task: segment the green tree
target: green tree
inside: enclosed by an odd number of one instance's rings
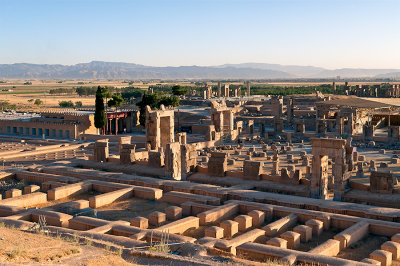
[[[0,107],[1,111],[3,111],[16,110],[16,106],[15,104],[11,104],[7,101],[0,101]]]
[[[165,106],[171,106],[175,107],[179,105],[179,97],[175,96],[170,96],[160,93],[156,92],[152,94],[144,93],[144,94],[141,101],[136,104],[139,108],[140,112],[139,120],[140,124],[144,126],[145,125],[146,113],[146,108],[147,104],[151,109],[156,109],[160,108],[161,103]]]
[[[175,95],[179,96],[184,95],[186,95],[189,91],[190,90],[186,88],[181,86],[182,85],[174,85],[172,88],[172,94]]]
[[[81,101],[76,101],[75,104],[76,109],[77,108],[81,108],[83,105]]]
[[[60,107],[67,108],[72,108],[74,107],[74,103],[71,101],[60,101],[59,104]]]
[[[95,109],[94,122],[96,128],[101,129],[103,129],[106,124],[106,115],[105,111],[104,100],[103,96],[102,89],[99,85],[96,94],[95,105]]]
[[[108,107],[113,108],[111,107],[115,107],[117,111],[117,108],[121,106],[123,102],[123,98],[119,95],[112,95],[110,100],[109,100],[107,104],[108,104]]]
[[[122,88],[121,95],[124,100],[128,100],[132,98],[132,97],[137,98],[141,97],[143,93],[143,89],[131,87],[125,87],[127,88]]]
[[[35,105],[39,105],[43,104],[43,101],[39,99],[36,99],[34,102]]]

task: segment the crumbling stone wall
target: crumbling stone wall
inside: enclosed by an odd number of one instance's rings
[[[312,153],[313,157],[311,183],[311,197],[315,198],[328,199],[328,156],[333,158],[334,163],[332,167],[332,172],[334,179],[334,200],[341,201],[345,188],[347,189],[350,176],[346,162],[346,148],[345,150],[346,141],[342,139],[336,139],[320,138],[318,139],[312,139]]]
[[[97,162],[106,162],[109,156],[109,146],[108,139],[101,139],[103,140],[98,140],[95,142],[94,149],[94,160]]]
[[[227,171],[227,154],[223,152],[212,152],[208,164],[208,174],[211,176],[225,176],[225,172]]]
[[[123,164],[130,164],[134,162],[135,162],[136,158],[135,157],[135,151],[136,145],[134,144],[123,144],[121,145],[120,156],[120,163]]]
[[[174,142],[174,110],[166,110],[162,104],[160,110],[156,110],[152,111],[150,107],[147,105],[146,114],[146,140],[150,145],[152,150],[156,150],[160,147],[166,148],[167,143]]]
[[[260,175],[262,174],[263,162],[247,160],[244,161],[243,170],[243,174],[245,179],[260,180]]]
[[[149,151],[148,154],[148,165],[152,167],[160,168],[164,166],[165,164],[165,156],[163,148],[159,148],[158,151]]]
[[[387,193],[391,194],[393,191],[395,178],[392,173],[379,172],[373,171],[370,176],[370,191],[376,193]]]

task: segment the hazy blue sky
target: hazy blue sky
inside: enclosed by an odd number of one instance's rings
[[[158,66],[175,65],[215,65],[229,63],[257,62],[287,64],[312,65],[330,68],[353,67],[378,68],[400,68],[400,0],[394,0],[133,0],[0,0],[0,64],[20,62],[73,64],[95,60],[126,62]]]

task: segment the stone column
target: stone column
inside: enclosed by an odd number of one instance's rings
[[[337,114],[336,121],[336,133],[338,136],[342,136],[344,132],[343,122],[343,118],[338,115],[340,114]]]
[[[274,133],[275,135],[279,135],[282,134],[283,128],[283,119],[279,118],[275,118],[274,121]]]
[[[131,144],[131,138],[133,137],[129,136],[123,136],[125,137],[121,137],[119,138],[118,149],[118,153],[120,154],[122,149],[122,145],[125,144]]]
[[[368,143],[369,141],[373,141],[374,131],[374,127],[371,123],[370,125],[366,124],[364,125],[363,126],[363,138],[364,142]]]
[[[347,131],[349,138],[350,136],[351,138],[354,133],[354,119],[353,114],[350,114],[349,118],[348,119]]]
[[[118,135],[118,119],[116,116],[115,121],[115,135]]]
[[[263,123],[261,123],[259,124],[260,128],[260,135],[263,139],[265,136],[265,132],[266,134],[265,128],[265,124]]]
[[[280,174],[279,171],[280,173],[279,168],[279,160],[275,160],[277,161],[273,161],[272,170],[271,175],[278,175]]]
[[[181,152],[180,145],[177,141],[172,143],[168,143],[166,146],[165,157],[165,165],[166,171],[170,176],[173,179],[177,180],[181,180]]]
[[[289,124],[292,124],[293,120],[293,110],[294,112],[293,107],[294,109],[293,103],[293,99],[291,98],[288,99],[287,110],[287,117]]]
[[[109,157],[109,148],[108,139],[101,139],[103,140],[98,140],[95,142],[94,149],[94,160],[97,162],[106,162],[108,157]]]
[[[176,136],[176,142],[179,142],[181,144],[186,144],[187,140],[186,142],[186,136],[187,138],[186,132],[179,132],[181,133],[177,133]]]
[[[324,199],[328,199],[328,156],[322,155],[313,155],[312,169],[311,186],[311,197],[314,198]]]
[[[398,126],[388,126],[388,143],[392,144],[397,143],[400,139],[400,127]]]

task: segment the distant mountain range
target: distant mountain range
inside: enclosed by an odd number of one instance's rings
[[[74,65],[59,65],[18,63],[14,64],[0,64],[0,79],[284,79],[307,78],[335,78],[339,76],[343,78],[400,78],[400,69],[365,69],[347,68],[331,70],[312,66],[306,66],[286,65],[259,63],[229,64],[218,66],[199,66],[159,67],[147,66],[131,63],[93,61],[89,63],[82,63]]]

